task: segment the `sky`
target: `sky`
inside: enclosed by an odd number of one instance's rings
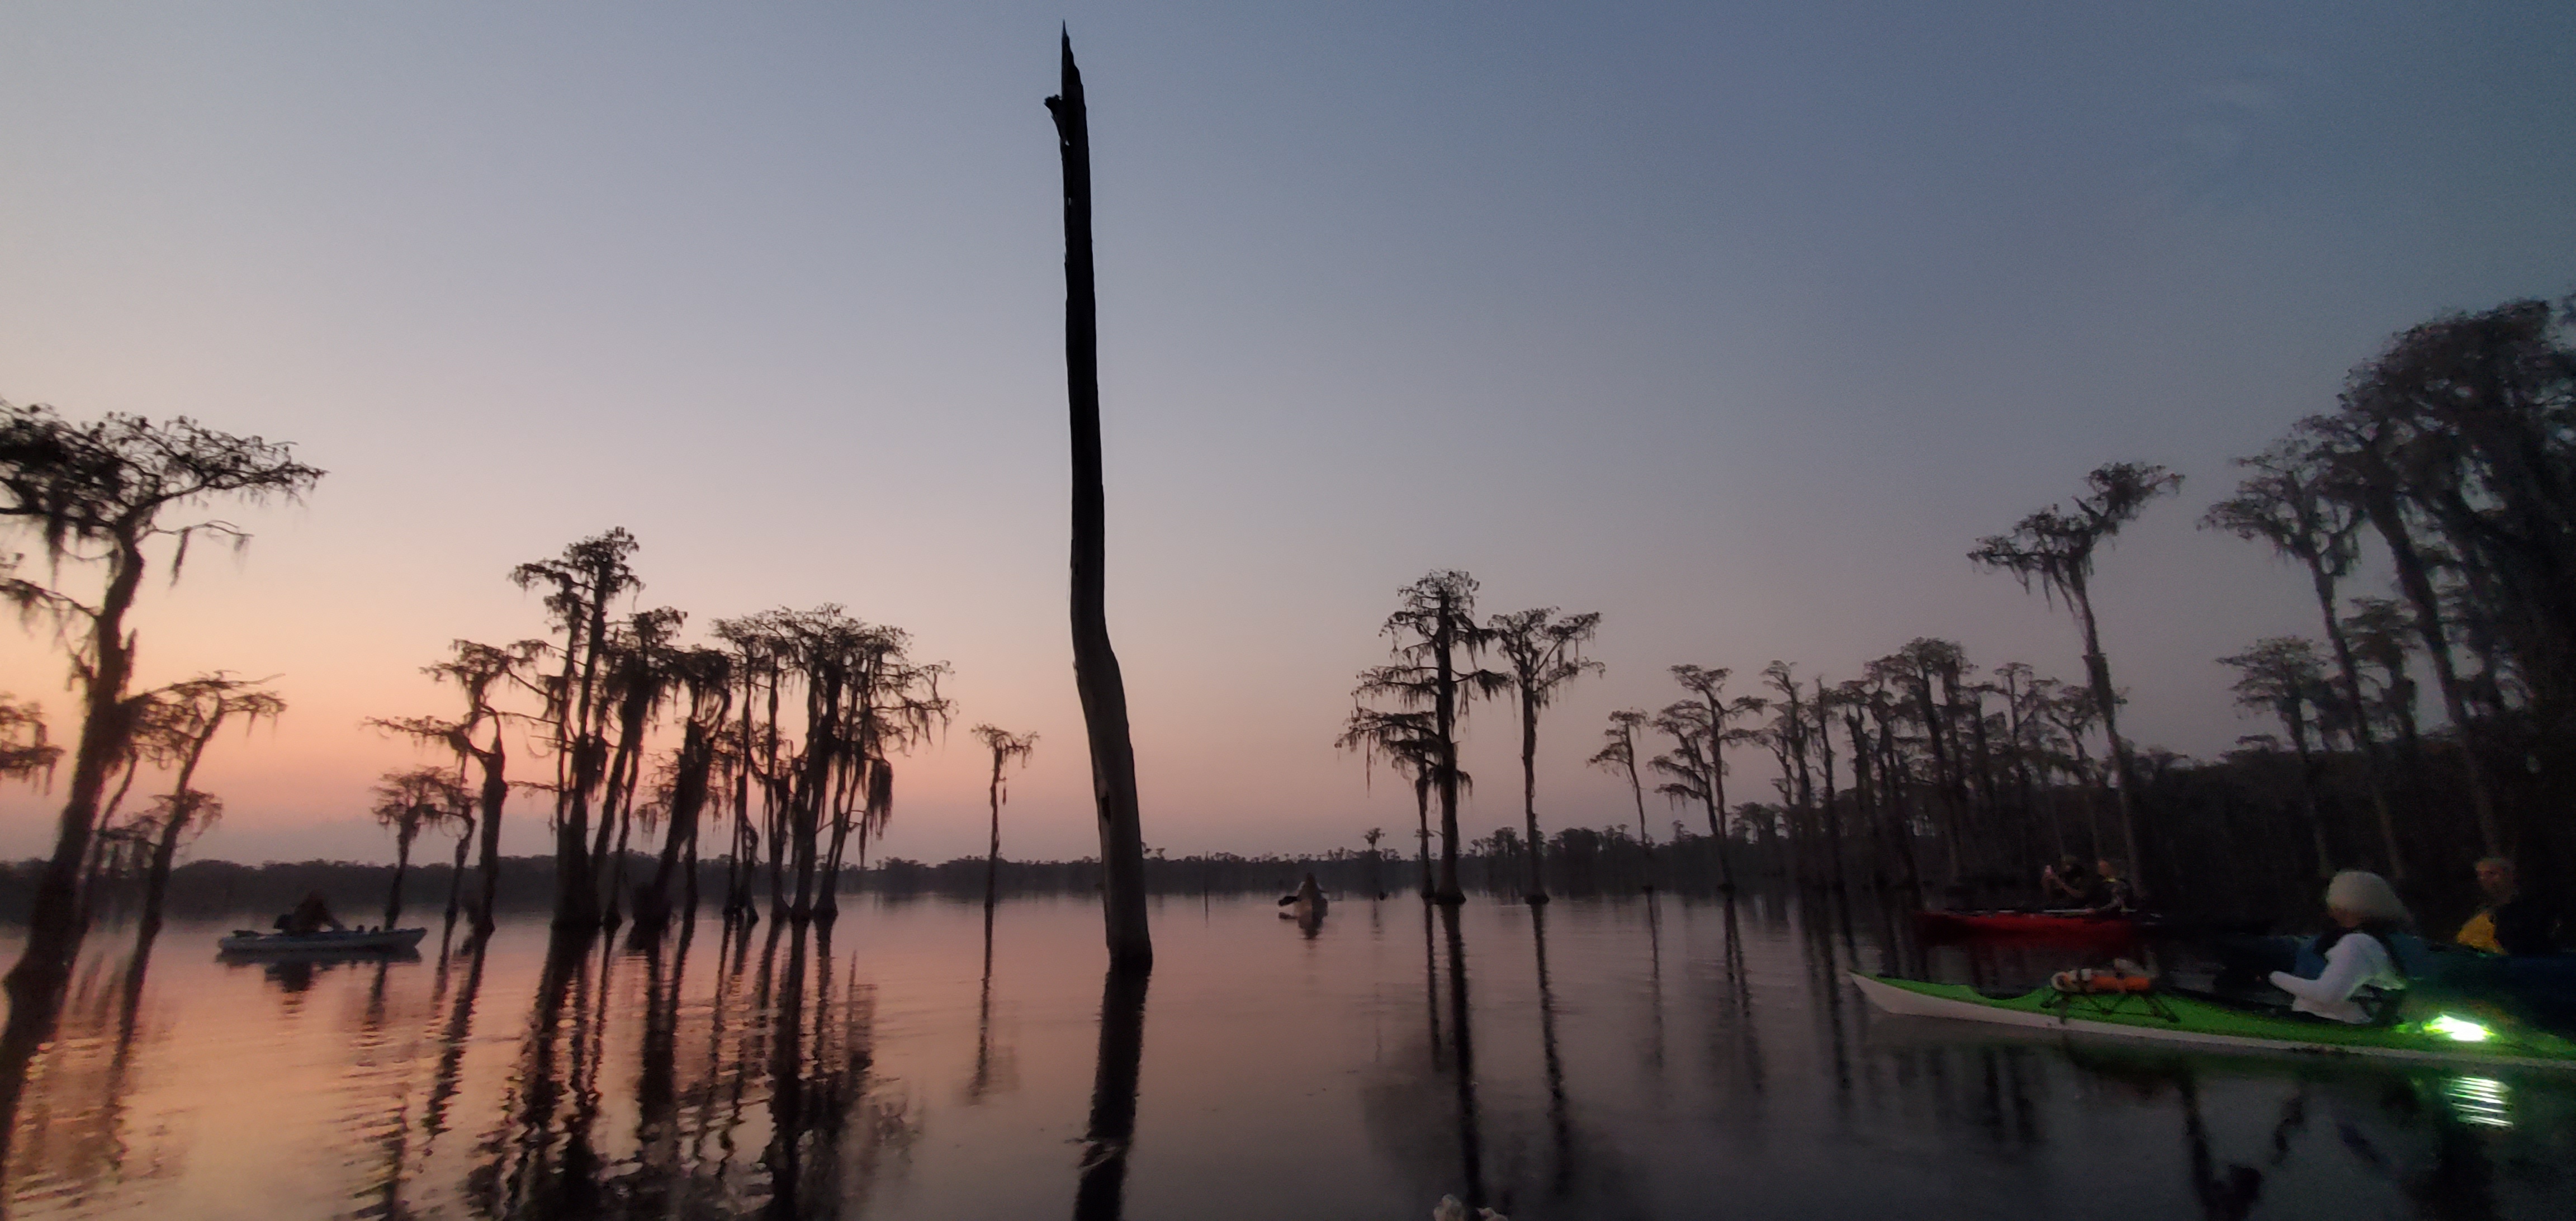
[[[2394,332],[2442,313],[2576,291],[2576,10],[2524,4],[1841,4],[103,5],[25,2],[0,12],[0,400],[169,417],[284,441],[330,473],[304,505],[233,513],[256,541],[147,588],[138,621],[145,683],[216,669],[275,679],[287,716],[216,747],[199,783],[228,804],[199,857],[391,859],[365,808],[380,773],[430,761],[362,720],[449,711],[453,697],[418,673],[454,640],[541,636],[542,610],[505,573],[617,524],[638,535],[644,601],[714,618],[828,602],[913,633],[916,657],[954,664],[955,730],[899,764],[890,854],[937,861],[983,848],[986,758],[966,728],[985,721],[1041,737],[1004,813],[1005,855],[1060,859],[1097,851],[1066,621],[1068,500],[1058,162],[1048,112],[1062,22],[1087,75],[1094,157],[1112,630],[1127,675],[1148,844],[1172,852],[1322,852],[1412,819],[1410,792],[1330,745],[1400,586],[1434,568],[1474,573],[1485,610],[1599,610],[1601,676],[1573,686],[1542,722],[1538,806],[1547,827],[1634,821],[1624,779],[1583,767],[1610,709],[1670,703],[1672,663],[1734,667],[1741,690],[1774,658],[1836,681],[1921,635],[2077,679],[2079,646],[2065,615],[1964,555],[2115,459],[2163,463],[2187,479],[2101,558],[2104,639],[2137,740],[2207,758],[2265,726],[2239,716],[2215,659],[2263,636],[2317,630],[2306,582],[2252,545],[2193,528],[2247,455],[2314,411]],[[1496,703],[1470,718],[1468,834],[1520,820],[1512,712]],[[0,689],[63,707],[64,659],[42,631],[0,633]],[[47,852],[60,788],[0,792],[0,857]],[[543,813],[521,801],[505,822],[510,851],[543,851]]]

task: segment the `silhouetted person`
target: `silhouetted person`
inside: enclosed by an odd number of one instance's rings
[[[2074,855],[2065,855],[2055,864],[2043,868],[2041,882],[2043,905],[2055,907],[2093,907],[2100,901],[2097,882]]]
[[[1294,897],[1297,903],[1312,913],[1320,915],[1327,901],[1317,881],[1310,871],[1304,875],[1303,880]]]
[[[277,917],[273,926],[280,931],[292,935],[307,935],[318,932],[326,927],[334,931],[345,931],[345,926],[331,914],[325,897],[320,890],[313,890],[288,913]]]
[[[2556,952],[2555,927],[2558,915],[2542,897],[2522,892],[2514,864],[2506,858],[2492,857],[2479,861],[2475,867],[2478,884],[2487,902],[2457,933],[2454,940],[2461,946],[2493,953],[2516,955],[2544,955]]]
[[[2088,905],[2097,911],[2109,913],[2126,913],[2134,909],[2135,893],[2132,883],[2122,876],[2117,865],[2105,857],[2096,863],[2095,901]]]

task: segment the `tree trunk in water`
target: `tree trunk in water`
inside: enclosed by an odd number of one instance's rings
[[[384,918],[384,926],[390,930],[398,921],[401,910],[405,876],[407,872],[409,855],[415,833],[412,829],[404,829],[398,833],[398,858],[396,871],[393,877]]]
[[[1642,890],[1650,895],[1655,889],[1654,842],[1647,828],[1647,818],[1642,801],[1642,782],[1636,770],[1634,744],[1631,740],[1624,760],[1634,799],[1641,841],[1644,846],[1645,858]]]
[[[2334,579],[2319,561],[2308,561],[2329,641],[2335,657],[2352,717],[2352,731],[2363,758],[2367,792],[2380,833],[2392,883],[2406,881],[2408,871],[2398,840],[2395,821],[2386,790],[2384,763],[2361,687],[2358,666],[2347,636],[2336,614],[2336,591]]]
[[[170,819],[156,839],[147,877],[146,892],[137,935],[138,953],[148,948],[162,926],[167,882],[178,842],[192,814],[183,804],[174,804]],[[183,780],[178,803],[186,800]]]
[[[444,915],[443,938],[452,932],[460,913],[463,885],[469,851],[474,841],[473,827],[470,823],[457,840],[451,870],[451,884]]]
[[[1965,870],[1959,823],[1961,815],[1948,780],[1950,771],[1949,754],[1944,744],[1940,712],[1932,697],[1930,675],[1915,674],[1915,702],[1926,729],[1926,742],[1931,754],[1934,784],[1940,795],[1943,815],[1940,822],[1949,882],[1954,887],[1961,883]]]
[[[1452,614],[1446,589],[1439,595],[1432,644],[1435,660],[1435,733],[1438,752],[1436,781],[1443,823],[1443,847],[1439,880],[1434,897],[1439,903],[1455,905],[1465,900],[1458,878],[1458,830],[1456,818],[1458,790],[1455,671],[1450,651]]]
[[[1061,41],[1060,94],[1047,100],[1060,139],[1066,247],[1066,351],[1072,447],[1071,621],[1076,677],[1092,760],[1102,863],[1105,934],[1113,969],[1140,971],[1151,967],[1152,949],[1146,914],[1141,826],[1134,760],[1122,675],[1109,635],[1105,607],[1105,502],[1097,363],[1097,324],[1091,234],[1090,164],[1085,94],[1067,33]]]
[[[500,730],[496,724],[491,747],[476,754],[483,773],[480,795],[481,816],[479,856],[481,887],[472,925],[478,937],[488,935],[495,926],[493,915],[500,867],[499,842],[502,809],[507,793],[505,776],[506,756]]]
[[[2456,671],[2442,621],[2440,605],[2421,555],[2406,528],[2393,496],[2373,495],[2365,514],[2378,530],[2395,563],[2401,588],[2413,609],[2415,622],[2434,668],[2446,711],[2461,749],[2465,778],[2486,856],[2505,856],[2510,847],[2501,827],[2472,733],[2464,687]]]
[[[145,569],[138,543],[120,539],[115,566],[92,623],[91,644],[97,661],[83,690],[83,723],[67,799],[57,823],[57,843],[36,888],[22,955],[4,979],[11,1005],[5,1034],[0,1034],[0,1164],[5,1164],[27,1066],[59,1017],[62,995],[84,931],[80,915],[79,878],[89,851],[105,783],[131,742],[136,710],[125,695],[133,660],[123,622]]]
[[[1522,738],[1521,761],[1524,774],[1524,809],[1529,848],[1525,901],[1532,904],[1543,904],[1549,900],[1543,885],[1541,858],[1543,845],[1535,815],[1535,763],[1537,711],[1524,691],[1522,701]]]
[[[701,814],[707,797],[713,758],[709,730],[693,719],[686,724],[673,787],[669,823],[647,899],[639,899],[634,913],[638,924],[659,927],[666,922],[671,909],[671,884],[684,852],[693,857]],[[689,885],[694,893],[694,877]]]
[[[2285,718],[2293,740],[2300,771],[2300,794],[2303,813],[2309,830],[2320,879],[2332,878],[2334,871],[2323,819],[2317,796],[2317,775],[2305,719],[2294,706]]]
[[[2078,583],[2071,590],[2081,621],[2086,649],[2085,660],[2089,680],[2103,723],[2105,735],[2112,749],[2116,783],[2115,794],[2127,858],[2125,866],[2134,891],[2143,899],[2146,890],[2133,782],[2135,774],[2129,744],[2118,732],[2116,721],[2117,699],[2106,657],[2101,651],[2095,617],[2089,602],[2089,591]]]
[[[1419,891],[1426,901],[1434,896],[1433,872],[1428,847],[1431,836],[1428,826],[1428,819],[1430,784],[1427,776],[1417,777],[1414,784],[1417,800],[1418,831],[1417,838],[1417,859]]]
[[[1723,729],[1712,732],[1708,765],[1708,815],[1719,867],[1719,887],[1722,893],[1733,894],[1736,886],[1732,876],[1729,829],[1724,794],[1724,765],[1720,756]]]
[[[996,750],[988,793],[990,812],[990,830],[988,848],[985,906],[988,916],[996,904],[999,845],[999,787],[1004,761],[1003,755]]]
[[[1822,817],[1829,863],[1828,883],[1836,893],[1847,893],[1842,825],[1836,805],[1837,793],[1836,757],[1832,747],[1832,715],[1823,680],[1818,679],[1815,704],[1817,752],[1823,786]]]

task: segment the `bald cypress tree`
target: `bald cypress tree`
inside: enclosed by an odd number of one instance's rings
[[[2143,877],[2136,809],[2135,772],[2131,746],[2120,734],[2117,723],[2118,696],[2101,642],[2090,586],[2098,550],[2139,517],[2151,501],[2179,489],[2182,478],[2155,464],[2113,463],[2096,468],[2086,476],[2087,491],[2073,500],[2071,511],[2054,506],[2026,516],[2010,534],[1984,537],[1969,554],[1972,561],[2013,575],[2027,591],[2035,585],[2052,601],[2062,599],[2081,629],[2090,692],[2111,747],[2117,780],[2116,795],[2126,853],[2133,877]]]
[[[1572,679],[1603,670],[1601,663],[1581,657],[1582,646],[1596,633],[1601,615],[1592,611],[1558,618],[1554,607],[1495,615],[1490,623],[1496,650],[1502,655],[1519,706],[1525,821],[1529,846],[1526,900],[1533,904],[1547,902],[1541,862],[1545,840],[1539,829],[1535,807],[1535,763],[1539,714]]]
[[[70,683],[81,720],[66,798],[57,821],[54,850],[38,880],[21,957],[4,980],[12,1004],[5,1034],[0,1034],[0,1160],[29,1058],[54,1024],[82,936],[80,884],[110,777],[130,756],[142,707],[132,690],[138,634],[129,621],[149,569],[164,564],[175,582],[195,540],[246,545],[249,534],[233,522],[195,512],[219,503],[298,502],[325,473],[294,458],[291,446],[219,432],[182,417],[160,422],[115,413],[87,423],[68,420],[46,407],[0,403],[0,527],[31,534],[58,578],[67,571],[97,574],[92,591],[40,582],[0,569],[0,598],[52,625],[69,652]]]
[[[561,634],[560,671],[545,687],[545,713],[557,768],[555,821],[557,890],[554,923],[558,929],[595,929],[601,915],[588,836],[594,800],[606,775],[609,746],[605,727],[612,707],[604,685],[604,664],[609,661],[609,617],[612,606],[641,585],[628,562],[640,544],[623,528],[569,544],[558,557],[518,565],[509,576],[523,589],[542,590],[546,608]]]
[[[1494,640],[1493,630],[1476,622],[1474,598],[1479,585],[1467,573],[1439,569],[1399,590],[1399,607],[1383,624],[1381,633],[1389,638],[1394,661],[1362,673],[1358,695],[1390,699],[1409,710],[1428,713],[1427,780],[1440,808],[1442,850],[1432,897],[1445,905],[1464,902],[1457,869],[1459,843],[1457,811],[1462,775],[1458,760],[1459,731],[1472,700],[1497,696],[1511,688],[1510,675],[1473,665]]]

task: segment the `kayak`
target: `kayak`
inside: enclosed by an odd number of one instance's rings
[[[262,933],[255,930],[237,930],[219,940],[219,951],[232,955],[274,955],[328,953],[389,953],[413,950],[425,936],[426,928],[368,929],[334,931],[326,930],[308,934]]]
[[[2135,1039],[2222,1049],[2356,1056],[2445,1063],[2576,1070],[2576,1043],[2543,1031],[2499,1029],[2468,1017],[2438,1012],[2384,1026],[2354,1026],[2240,1009],[2189,996],[2160,992],[2068,995],[2044,987],[2019,996],[1993,997],[1965,985],[1925,983],[1851,972],[1852,982],[1875,1007],[1892,1014],[1948,1018],[2092,1036]]]
[[[2131,916],[2124,913],[2099,913],[2075,909],[2056,911],[1918,911],[1916,917],[1924,933],[1931,936],[2101,940],[2127,940],[2139,931]]]

